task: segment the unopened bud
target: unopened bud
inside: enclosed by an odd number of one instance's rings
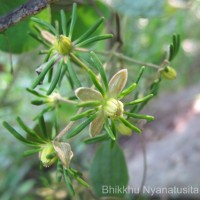
[[[44,167],[48,167],[50,166],[56,161],[57,157],[55,156],[52,157],[54,158],[50,158],[50,155],[53,155],[55,152],[53,145],[50,143],[46,144],[45,143],[42,147],[42,149],[39,153],[39,157]]]
[[[54,46],[55,48],[60,54],[65,55],[69,54],[72,48],[71,40],[67,37],[63,35],[59,35],[55,41]]]
[[[162,76],[167,79],[170,80],[172,80],[176,78],[177,74],[175,69],[169,66],[165,67],[161,72]]]
[[[104,111],[106,115],[112,118],[116,118],[122,116],[124,111],[124,107],[123,109],[124,106],[122,102],[118,100],[111,98],[113,99],[109,99],[106,103],[104,107]]]

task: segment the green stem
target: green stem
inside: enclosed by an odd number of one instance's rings
[[[127,56],[121,53],[109,51],[95,51],[95,53],[100,54],[104,56],[112,55],[116,57],[125,61],[130,62],[135,64],[144,66],[149,67],[156,68],[154,69],[159,69],[160,67],[160,66],[155,64],[149,63],[148,63],[134,59]],[[75,50],[83,52],[89,52],[92,51],[84,48],[83,48],[75,48]]]

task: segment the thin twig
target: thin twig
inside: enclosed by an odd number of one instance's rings
[[[110,51],[95,51],[95,53],[100,54],[104,56],[107,56],[111,54],[116,57],[120,59],[123,59],[124,61],[131,62],[135,64],[141,65],[142,66],[151,67],[157,69],[161,68],[160,67],[160,66],[155,64],[143,62],[129,57],[121,53]],[[89,52],[92,51],[84,48],[83,48],[75,48],[75,50],[83,52]]]
[[[39,12],[45,8],[55,0],[30,0],[26,3],[21,5],[5,15],[0,17],[0,32],[2,32],[8,29],[9,27],[14,25],[26,18],[35,14]]]

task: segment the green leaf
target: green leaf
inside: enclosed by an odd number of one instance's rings
[[[83,118],[88,116],[89,115],[90,115],[95,112],[97,112],[93,109],[90,109],[86,111],[71,117],[70,119],[71,121],[75,121]]]
[[[133,83],[133,84],[129,86],[129,87],[122,91],[120,95],[119,96],[120,100],[121,99],[128,95],[129,94],[136,88],[137,84],[135,83]]]
[[[97,56],[94,52],[92,52],[90,53],[93,60],[93,63],[97,68],[101,76],[103,82],[106,88],[107,91],[108,89],[108,81],[106,75],[106,73],[101,62]]]
[[[95,192],[98,197],[118,197],[122,198],[127,194],[123,193],[114,193],[108,192],[108,187],[112,187],[114,188],[117,186],[121,188],[125,187],[126,189],[128,182],[128,173],[125,158],[123,152],[119,146],[120,145],[116,144],[111,149],[110,147],[110,143],[108,142],[104,142],[98,149],[92,162],[90,170],[90,180],[91,178],[93,188]]]
[[[75,39],[75,44],[81,43],[82,42],[89,37],[92,33],[96,31],[97,28],[101,25],[104,20],[104,17],[101,17],[100,19],[96,21],[96,23],[92,26],[83,34],[76,40]]]
[[[38,142],[43,142],[43,140],[35,131],[31,129],[22,121],[20,117],[16,117],[18,118],[16,119],[18,123],[25,132],[30,135],[37,139]]]
[[[84,41],[76,45],[76,47],[80,47],[91,44],[92,43],[102,40],[109,39],[113,37],[113,35],[111,34],[103,34],[101,35],[95,36]]]
[[[29,156],[37,153],[42,149],[39,148],[34,149],[27,150],[22,154],[25,156]]]
[[[100,101],[86,101],[84,102],[78,103],[77,106],[80,107],[96,107],[100,105],[101,105],[102,102]]]
[[[96,118],[97,114],[93,114],[95,115],[92,115],[89,117],[79,125],[72,129],[68,132],[67,137],[68,139],[73,137],[79,133],[88,125],[89,125],[90,121],[91,122]]]
[[[81,84],[77,76],[75,71],[74,70],[74,69],[71,64],[70,59],[68,59],[66,65],[68,72],[71,78],[72,79],[75,86],[75,87],[79,88],[77,87],[81,87]]]
[[[110,127],[108,120],[107,118],[105,121],[104,127],[106,131],[112,140],[116,140],[115,136],[111,128]]]
[[[34,82],[31,87],[31,89],[34,89],[44,78],[47,73],[51,68],[55,62],[56,58],[57,57],[53,57],[47,62],[45,67],[39,75]]]
[[[48,139],[49,137],[48,133],[47,132],[46,124],[44,118],[44,116],[42,115],[40,116],[38,122],[39,120],[39,125],[41,132],[42,133],[44,138]]]
[[[13,26],[8,29],[2,34],[0,34],[0,49],[3,51],[20,54],[18,53],[26,52],[37,47],[40,43],[38,42],[34,39],[27,33],[32,32],[34,32],[33,24],[34,24],[30,19],[30,17],[26,19]],[[5,0],[1,0],[0,3],[0,16],[6,14],[17,7],[17,6],[21,5],[26,2],[25,0],[9,1]],[[44,9],[43,11],[36,15],[36,17],[43,19],[49,22],[50,22],[50,14],[49,9]]]
[[[146,96],[135,100],[124,104],[128,105],[132,105],[140,103],[145,102],[152,98],[154,95],[152,94],[150,94]]]
[[[63,60],[61,60],[58,65],[57,70],[56,68],[56,73],[55,74],[48,90],[46,94],[49,95],[51,94],[56,87],[58,82],[61,75],[62,68],[63,64]]]
[[[74,196],[75,194],[75,192],[72,185],[71,181],[69,177],[69,174],[67,170],[63,169],[63,171],[65,182],[67,186],[70,196]]]
[[[77,14],[77,4],[75,3],[73,3],[72,13],[72,17],[69,31],[69,38],[72,39],[73,31],[74,31],[74,27],[76,22]]]
[[[67,26],[66,17],[64,10],[61,10],[60,13],[61,18],[61,22],[62,34],[66,36],[67,34],[67,29],[66,31]]]
[[[124,114],[130,117],[141,119],[145,119],[149,121],[153,121],[154,119],[154,117],[149,115],[143,115],[134,113],[124,112]]]
[[[49,23],[45,21],[35,17],[31,17],[31,20],[43,26],[44,26],[50,30],[54,35],[58,35],[58,34],[55,28]]]
[[[108,134],[102,134],[98,135],[94,137],[85,139],[84,142],[84,143],[89,144],[91,144],[104,141],[109,139],[109,138]]]
[[[137,127],[132,124],[128,121],[122,117],[120,117],[120,120],[124,125],[133,130],[140,134],[141,132],[141,130]]]
[[[4,120],[3,125],[16,139],[17,139],[26,144],[30,144],[33,145],[35,144],[29,141],[25,138],[12,127],[5,121]]]
[[[143,75],[145,68],[145,66],[142,66],[140,69],[140,70],[136,78],[136,84],[138,84],[140,80],[142,75]]]

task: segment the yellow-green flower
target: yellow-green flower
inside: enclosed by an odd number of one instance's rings
[[[129,87],[127,89],[123,90],[126,84],[128,75],[127,69],[124,69],[117,72],[111,79],[108,85],[108,89],[103,94],[98,91],[94,89],[84,87],[78,88],[75,92],[76,95],[81,102],[80,105],[85,105],[93,107],[94,105],[94,110],[97,110],[98,115],[90,124],[89,129],[89,133],[92,138],[101,132],[104,127],[113,140],[115,138],[115,134],[113,132],[114,126],[113,122],[117,122],[122,123],[127,127],[137,132],[137,133],[141,133],[141,130],[137,127],[129,122],[126,118],[127,115],[131,117],[144,119],[153,120],[152,116],[145,115],[141,115],[134,113],[125,112],[125,105],[133,105],[144,101],[151,98],[154,95],[149,95],[140,99],[135,100],[131,102],[123,102],[122,99],[132,91],[136,86],[135,82]]]

